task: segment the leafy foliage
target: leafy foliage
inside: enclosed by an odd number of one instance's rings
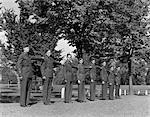
[[[7,31],[8,43],[10,44],[9,49],[6,53],[7,58],[16,60],[22,49],[23,45],[30,45],[35,54],[38,55],[43,54],[46,50],[50,48],[55,53],[54,49],[58,40],[62,38],[69,40],[70,45],[77,47],[78,57],[84,56],[84,50],[90,55],[101,57],[113,58],[118,59],[123,63],[128,63],[129,75],[131,75],[132,61],[136,58],[142,58],[149,63],[150,48],[149,37],[146,33],[148,30],[147,26],[149,19],[144,19],[148,14],[148,10],[149,3],[138,0],[29,0],[25,1],[21,0],[16,0],[20,7],[20,20],[16,20],[16,16],[12,10],[7,10],[3,13],[3,17],[6,21],[5,26],[5,30]],[[14,52],[10,51],[14,47]],[[57,55],[59,59],[59,56],[60,50]]]

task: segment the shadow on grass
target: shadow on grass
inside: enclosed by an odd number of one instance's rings
[[[20,96],[1,96],[0,99],[0,103],[20,103]],[[32,105],[37,103],[42,99],[40,98],[30,98],[30,105]]]

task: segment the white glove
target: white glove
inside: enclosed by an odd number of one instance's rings
[[[102,85],[103,84],[106,82],[102,81]]]
[[[112,85],[112,83],[108,83],[111,85]]]
[[[91,82],[94,82],[93,78],[92,80],[91,78]]]
[[[44,77],[43,75],[43,79],[46,79],[45,75]]]
[[[78,80],[78,84],[82,83],[80,82],[82,81]]]

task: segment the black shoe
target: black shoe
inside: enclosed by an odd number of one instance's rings
[[[83,103],[85,103],[87,101],[79,100],[78,101],[78,102]]]
[[[19,105],[22,107],[31,107],[31,105]]]
[[[46,105],[50,105],[50,103],[45,103],[45,102],[42,104]]]
[[[88,99],[91,101],[96,101],[93,99]]]
[[[69,101],[64,101],[64,103],[69,103]]]
[[[28,107],[25,105],[20,105],[20,107]]]
[[[27,105],[26,107],[31,107],[31,105]]]
[[[103,98],[101,99],[99,100],[107,100]]]
[[[116,99],[121,99],[120,95],[119,97],[116,97]]]

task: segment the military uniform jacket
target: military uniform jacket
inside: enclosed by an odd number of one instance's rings
[[[108,74],[106,68],[103,66],[100,73],[102,81],[103,81],[107,82],[108,80]]]
[[[83,81],[84,81],[85,77],[85,66],[83,64],[79,64],[78,67],[77,76],[78,80]]]
[[[68,60],[64,63],[64,72],[65,80],[69,81],[73,81],[73,70],[72,69],[73,67],[76,68],[76,66],[74,66],[72,62]]]
[[[115,83],[120,84],[121,80],[121,71],[120,70],[116,72]]]
[[[92,67],[90,71],[90,78],[94,80],[96,80],[96,67],[97,69],[96,65],[92,64],[91,65]]]
[[[53,78],[51,77],[53,77],[53,72],[54,64],[59,62],[55,61],[52,57],[45,56],[44,59],[44,61],[41,67],[41,70],[42,76],[49,77]]]
[[[108,82],[113,84],[115,80],[115,76],[114,71],[110,71],[108,78]]]
[[[17,67],[20,73],[21,70],[21,74],[20,75],[24,77],[31,77],[33,74],[32,62],[30,57],[29,57],[28,53],[24,53],[24,51],[19,57],[17,64]]]

